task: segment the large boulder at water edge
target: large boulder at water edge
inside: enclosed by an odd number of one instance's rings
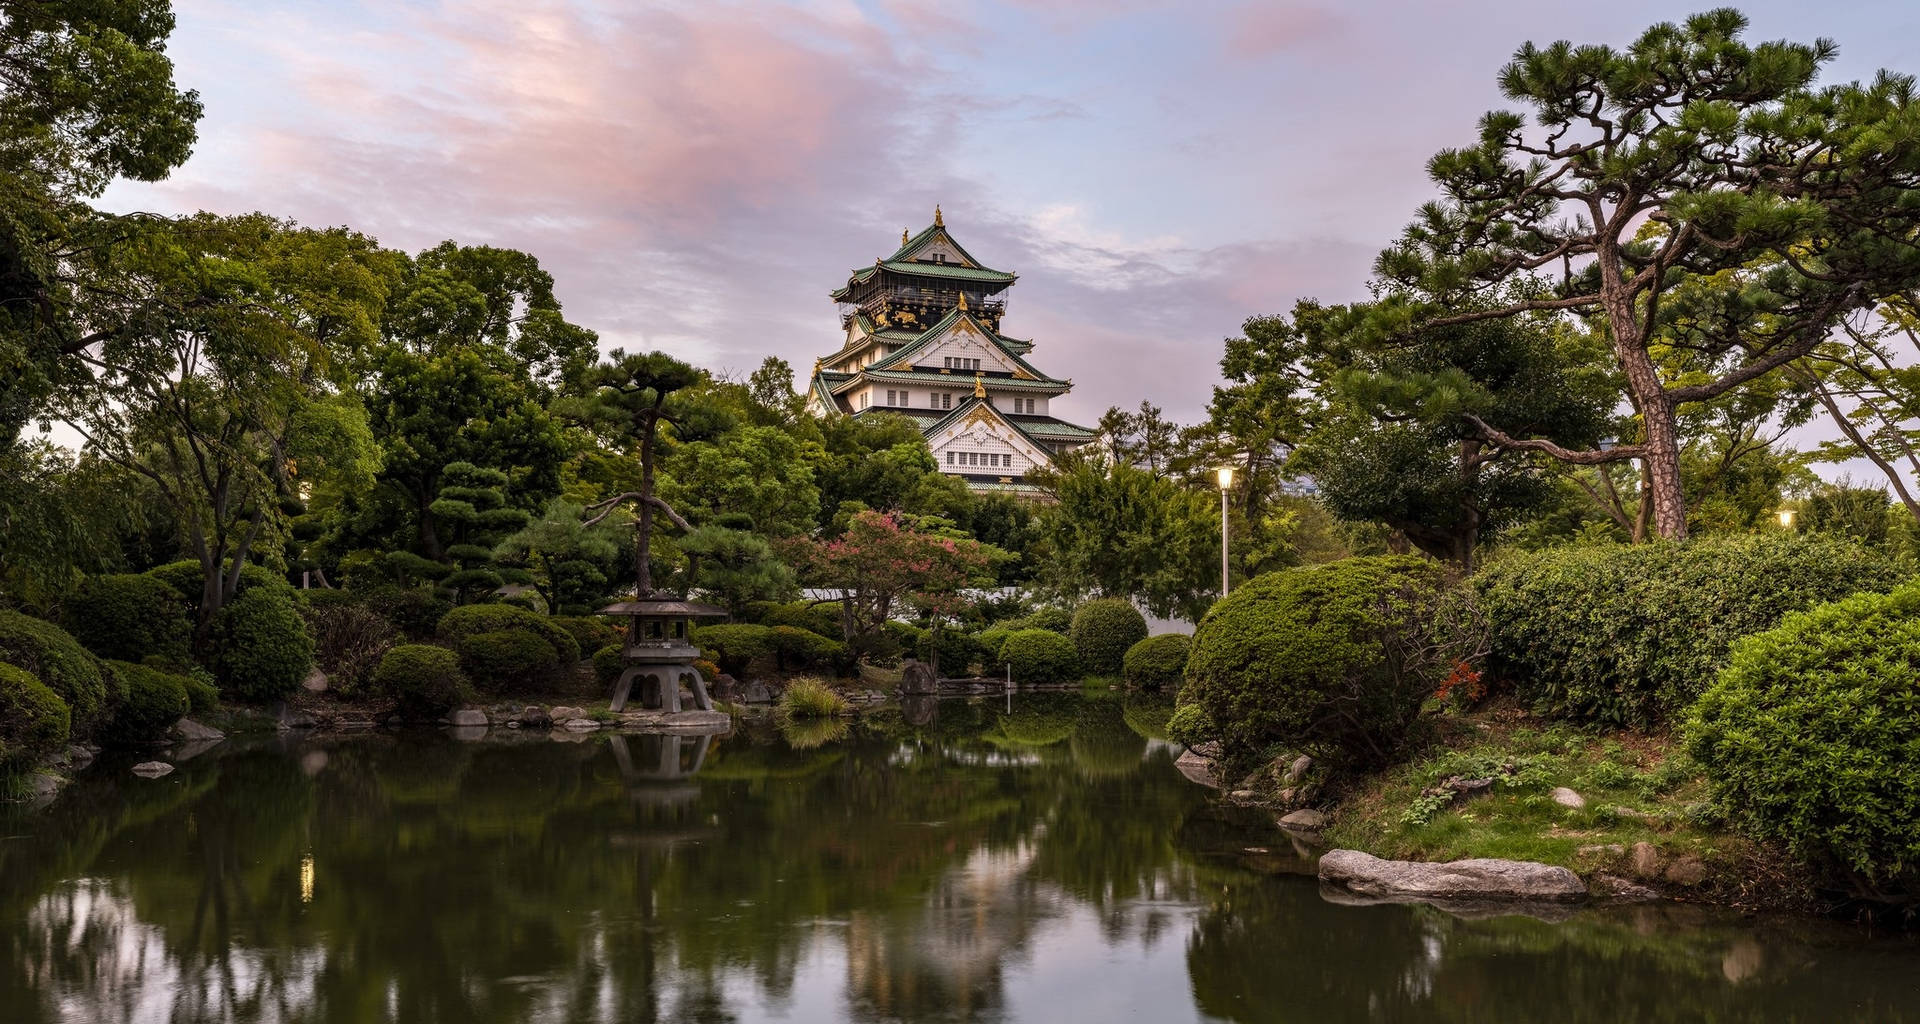
[[[1566,868],[1531,862],[1490,859],[1473,859],[1436,863],[1385,860],[1358,851],[1337,849],[1322,856],[1319,866],[1319,879],[1363,896],[1392,900],[1480,902],[1493,901],[1577,902],[1586,898],[1589,890],[1576,873]]]

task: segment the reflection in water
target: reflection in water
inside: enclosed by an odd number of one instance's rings
[[[733,737],[594,736],[577,743],[511,736],[464,743],[434,734],[217,749],[152,782],[103,763],[45,812],[0,821],[0,1006],[7,1021],[1055,1021],[1133,1019],[1164,1021],[1833,1020],[1920,1021],[1915,944],[1812,926],[1742,926],[1684,907],[1586,913],[1561,926],[1517,917],[1468,922],[1416,907],[1342,907],[1325,902],[1286,840],[1222,808],[1172,769],[1162,706],[1066,694],[943,703],[784,735],[772,726]]]

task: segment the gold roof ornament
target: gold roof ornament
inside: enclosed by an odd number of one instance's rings
[[[939,204],[936,204],[936,208],[933,222],[936,227],[944,226],[943,217]]]
[[[904,247],[909,242],[909,234],[908,229],[903,228],[900,245]]]
[[[974,385],[974,397],[983,398],[987,397],[987,394],[982,376],[976,375]]]
[[[969,309],[966,293],[963,290],[958,293],[959,296],[957,306],[958,310],[965,311]]]
[[[813,368],[813,375],[818,376],[822,371],[823,359],[817,358]]]

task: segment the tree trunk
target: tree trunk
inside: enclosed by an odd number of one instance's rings
[[[1625,372],[1628,389],[1643,422],[1645,455],[1643,459],[1645,497],[1650,501],[1654,530],[1661,538],[1683,541],[1687,536],[1686,507],[1680,472],[1678,424],[1676,412],[1651,357],[1638,337],[1621,336],[1623,317],[1613,317],[1616,353]]]

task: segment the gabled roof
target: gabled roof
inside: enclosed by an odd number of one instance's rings
[[[957,241],[946,228],[941,211],[937,204],[933,223],[911,237],[904,237],[901,246],[890,256],[886,258],[888,262],[908,262],[914,253],[936,239],[943,240],[961,256],[967,267],[997,274],[1002,272],[989,270]],[[1015,275],[1007,274],[1009,280]]]
[[[1062,433],[1052,433],[1031,429],[1042,425],[1038,421],[1049,421],[1062,427],[1085,432],[1087,437],[1091,437],[1093,432],[1081,427],[1048,417],[1030,416],[1016,416],[1005,413],[992,403],[990,399],[977,396],[968,396],[951,411],[923,430],[923,434],[931,436],[977,407],[984,406],[998,419],[1010,427],[1042,452],[1049,452],[1046,442],[1073,439]]]
[[[932,343],[934,338],[957,322],[960,317],[965,317],[1006,355],[1014,364],[1039,381],[1066,384],[1070,382],[1048,377],[1026,362],[1022,357],[1021,343],[1002,337],[977,318],[968,310],[956,307],[918,336],[914,342],[888,356],[885,361],[890,365],[904,359],[910,359]],[[1030,343],[1026,343],[1026,351],[1031,349]]]

